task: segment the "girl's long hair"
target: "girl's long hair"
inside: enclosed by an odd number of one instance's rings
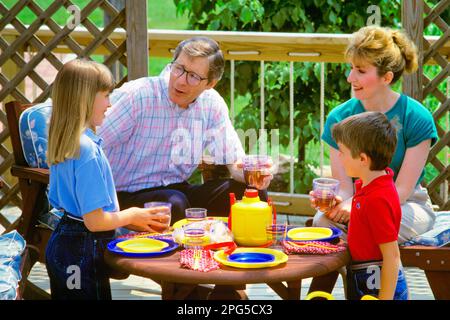
[[[92,61],[81,59],[75,59],[65,64],[59,72],[53,84],[52,93],[52,114],[49,129],[48,154],[47,156],[49,165],[56,164],[64,161],[69,158],[79,158],[80,138],[85,129],[90,127],[89,121],[92,115],[94,102],[97,93],[101,91],[111,91],[114,87],[114,80],[111,73],[107,67],[99,63]]]

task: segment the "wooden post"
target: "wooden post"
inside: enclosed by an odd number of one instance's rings
[[[402,0],[402,24],[405,31],[410,37],[417,47],[418,53],[418,68],[415,73],[407,75],[405,74],[403,78],[403,87],[402,89],[403,93],[419,101],[423,101],[423,87],[422,83],[423,67],[423,30],[424,22],[423,17],[424,7],[423,0]]]
[[[19,70],[18,66],[14,63],[12,59],[8,59],[7,61],[2,68],[2,74],[7,78],[10,80],[15,77]],[[25,97],[25,81],[22,81],[17,87],[17,89],[21,91]],[[10,44],[14,42],[16,38],[16,36],[3,36],[3,39],[10,43]],[[4,104],[8,103],[6,102],[17,100],[17,99],[12,96],[12,95],[8,95],[2,102]],[[21,48],[18,53],[23,56],[24,52],[23,48]],[[21,101],[22,103],[26,103],[28,101]]]
[[[117,61],[111,65],[111,71],[116,81],[116,83],[119,83],[122,79],[124,75],[124,68],[122,64],[118,61]],[[125,0],[107,0],[110,4],[116,8],[119,12],[125,8]],[[105,10],[104,17],[104,27],[107,27],[112,20],[113,19]],[[105,58],[106,60],[106,55]]]
[[[17,74],[19,70],[18,66],[14,63],[12,59],[8,59],[4,65],[1,69],[1,73],[9,80],[13,79],[16,74]],[[8,185],[12,186],[17,183],[17,178],[13,177],[9,169],[2,174],[2,178]],[[3,111],[4,109],[4,105],[8,102],[12,101],[17,100],[13,95],[8,95],[2,102],[1,100],[2,106]],[[17,88],[17,89],[22,92],[25,97],[25,93],[26,95],[25,88],[25,81],[21,81]],[[9,36],[3,36],[3,39],[9,43],[13,43],[17,37],[7,35]],[[3,144],[10,150],[12,149],[11,141],[9,137]],[[0,123],[0,132],[6,129],[4,123]],[[24,57],[24,50],[20,49],[18,53]],[[4,163],[5,159],[0,158],[0,163]],[[23,104],[29,101],[21,101]]]
[[[126,12],[127,34],[127,57],[128,81],[142,77],[148,76],[148,58],[149,54],[148,45],[147,20],[147,0],[126,0]]]

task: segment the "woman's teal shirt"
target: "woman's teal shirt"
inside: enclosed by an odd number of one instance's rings
[[[389,110],[385,114],[389,120],[396,119],[399,126],[397,134],[398,140],[397,147],[391,163],[389,167],[394,171],[394,180],[396,179],[402,165],[407,148],[413,147],[425,140],[431,139],[431,146],[437,141],[438,137],[434,120],[430,112],[421,103],[406,95],[401,94],[394,106]],[[333,109],[329,114],[327,118],[322,136],[322,139],[332,147],[338,149],[337,143],[332,137],[331,130],[333,125],[350,116],[361,113],[366,111],[363,106],[360,100],[353,98]],[[425,168],[422,172],[417,184],[421,182],[425,174]]]

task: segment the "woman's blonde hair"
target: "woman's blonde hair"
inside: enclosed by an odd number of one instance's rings
[[[353,62],[367,62],[377,67],[379,77],[390,71],[393,72],[394,76],[391,84],[395,83],[398,79],[402,76],[403,72],[410,73],[415,71],[418,66],[417,50],[414,44],[404,32],[397,30],[376,26],[368,26],[362,28],[353,34],[345,53],[346,59]]]
[[[108,68],[102,64],[87,60],[81,59],[75,59],[65,64],[58,73],[54,82],[52,90],[52,114],[49,129],[48,154],[47,156],[49,165],[56,164],[64,161],[69,158],[79,158],[80,138],[85,129],[90,127],[89,121],[92,117],[94,101],[97,93],[101,91],[111,91],[115,85],[113,77]]]

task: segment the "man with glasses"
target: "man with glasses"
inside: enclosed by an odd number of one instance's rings
[[[224,58],[219,46],[214,40],[204,37],[195,37],[181,42],[176,48],[173,61],[159,77],[147,77],[131,81],[114,90],[111,96],[112,107],[108,110],[102,126],[98,128],[98,133],[104,141],[103,146],[112,168],[121,209],[136,206],[142,207],[148,201],[167,201],[172,203],[172,222],[185,218],[184,209],[191,207],[207,207],[209,215],[227,216],[229,212],[229,193],[233,192],[241,199],[246,186],[239,162],[245,154],[238,136],[231,123],[226,103],[214,88],[224,72]],[[191,185],[187,181],[200,163],[205,149],[213,156],[215,164],[226,165],[233,179],[210,180],[200,185]],[[267,200],[267,193],[262,190],[259,195],[263,200]],[[271,180],[270,176],[262,189],[266,189]]]

